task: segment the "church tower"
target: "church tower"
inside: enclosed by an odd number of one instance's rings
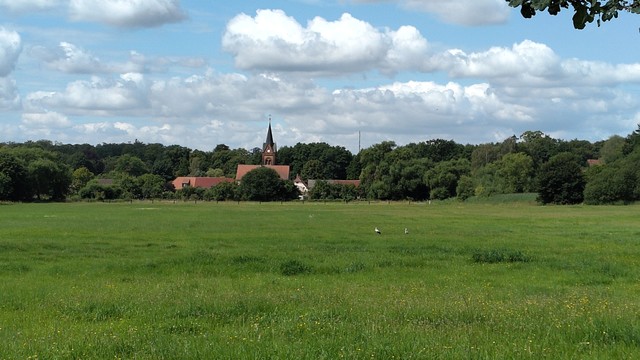
[[[271,125],[271,120],[269,117],[269,125],[265,143],[263,144],[262,157],[262,165],[276,165],[276,145],[273,140]]]

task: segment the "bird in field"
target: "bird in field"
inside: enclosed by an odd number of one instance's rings
[[[376,233],[380,235],[381,235],[381,232],[376,226],[374,230],[375,232]]]
[[[409,234],[408,228],[405,228],[404,231],[405,236],[407,234]]]

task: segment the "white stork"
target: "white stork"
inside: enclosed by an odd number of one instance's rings
[[[381,235],[381,232],[376,226],[374,230],[378,235]]]

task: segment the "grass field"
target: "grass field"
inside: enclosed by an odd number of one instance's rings
[[[0,359],[390,359],[640,359],[640,206],[538,206],[529,202],[479,203],[284,203],[183,203],[136,202],[130,203],[0,204]],[[377,226],[383,231],[379,237],[372,230]]]

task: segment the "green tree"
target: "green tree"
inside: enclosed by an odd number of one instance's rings
[[[201,176],[205,175],[205,171],[203,169],[204,164],[203,163],[202,157],[197,156],[193,156],[190,158],[189,165],[189,176]]]
[[[224,177],[224,170],[220,168],[209,168],[206,173],[206,176],[211,177]]]
[[[629,154],[633,152],[635,150],[640,148],[640,124],[638,124],[638,128],[626,137],[625,141],[625,145],[623,150],[625,154]]]
[[[433,164],[431,160],[427,158],[413,158],[397,163],[397,170],[398,177],[394,180],[396,184],[396,191],[397,199],[403,199],[424,200],[429,197],[428,187],[423,176],[427,171],[433,167]]]
[[[425,141],[426,149],[426,156],[436,163],[444,161],[452,160],[461,157],[464,153],[464,145],[458,144],[451,140],[437,139]]]
[[[503,184],[502,193],[520,193],[530,191],[533,178],[533,160],[530,156],[523,153],[511,153],[503,156],[496,164],[498,169],[497,174],[500,178]]]
[[[478,169],[489,164],[498,160],[501,157],[499,145],[493,144],[481,144],[476,147],[472,153],[471,158],[471,165],[473,170]]]
[[[48,159],[38,159],[30,162],[28,166],[29,180],[31,183],[33,192],[37,199],[51,200],[58,201],[64,200],[70,189],[72,178],[70,169],[64,164],[60,165],[53,161]]]
[[[175,196],[180,199],[187,201],[188,200],[203,200],[207,189],[199,187],[194,187],[188,186],[176,191]]]
[[[121,191],[120,197],[127,200],[134,199],[142,199],[142,191],[139,183],[136,177],[129,175],[125,173],[116,173],[114,180],[114,186],[118,187]]]
[[[71,192],[76,193],[81,189],[86,186],[88,182],[96,176],[87,168],[83,166],[73,171],[72,177]]]
[[[605,164],[609,164],[614,162],[624,156],[625,140],[623,137],[616,135],[612,136],[604,142],[600,150],[600,159],[604,161]]]
[[[359,155],[355,155],[352,159],[347,167],[346,172],[346,179],[359,179],[362,169],[360,161],[360,157]]]
[[[456,196],[456,191],[458,184],[458,180],[464,175],[469,175],[471,168],[470,161],[465,158],[461,159],[445,161],[438,163],[431,169],[425,173],[425,183],[430,187],[430,197],[434,199],[444,199]]]
[[[144,174],[135,179],[137,183],[140,193],[141,198],[146,199],[153,199],[162,197],[163,191],[164,193],[166,183],[163,177],[159,175],[149,174]]]
[[[293,200],[298,199],[301,194],[298,188],[292,180],[284,180],[280,183],[282,184],[279,195],[278,200],[285,201]]]
[[[185,147],[173,145],[166,148],[163,156],[157,160],[158,164],[154,164],[154,173],[163,176],[167,181],[178,176],[187,176],[189,172],[189,159],[191,150]]]
[[[558,141],[557,152],[569,152],[574,154],[578,156],[585,164],[587,160],[597,158],[598,151],[595,145],[585,140],[580,140],[575,139],[567,141]]]
[[[520,8],[521,15],[526,18],[530,18],[536,15],[538,11],[542,12],[546,11],[551,15],[557,15],[563,8],[567,9],[571,8],[574,13],[572,18],[574,28],[583,30],[587,23],[592,23],[595,19],[598,26],[603,22],[617,18],[620,12],[640,13],[640,0],[607,0],[604,4],[600,1],[590,0],[506,0],[511,7]]]
[[[539,168],[540,165],[548,161],[553,156],[559,152],[558,147],[558,141],[548,136],[540,131],[527,131],[522,134],[520,138],[522,141],[518,145],[518,150],[527,154],[533,159],[535,169]]]
[[[118,198],[121,196],[122,190],[118,187],[114,185],[103,185],[98,183],[95,179],[88,182],[86,186],[82,188],[78,191],[79,196],[83,199],[88,199],[101,201],[108,200],[113,200]]]
[[[239,187],[239,192],[243,199],[254,201],[269,201],[284,200],[283,198],[286,191],[284,183],[280,178],[277,172],[270,168],[264,167],[260,167],[250,171],[243,177]]]
[[[554,156],[541,166],[538,176],[538,201],[544,204],[572,204],[581,203],[584,198],[585,179],[582,172],[581,159],[573,154],[564,152]]]
[[[300,174],[301,178],[305,180],[312,179],[325,179],[324,167],[320,160],[316,159],[308,160],[304,165]]]
[[[347,176],[347,170],[352,162],[353,156],[350,152],[343,147],[335,146],[331,146],[326,143],[314,143],[308,144],[298,143],[292,147],[283,146],[278,150],[278,164],[286,164],[290,166],[292,174],[299,174],[304,178],[303,174],[305,166],[314,166],[313,174],[309,174],[311,179],[345,179]],[[308,165],[310,161],[314,161],[313,165]],[[310,171],[310,168],[305,171]]]
[[[619,168],[615,166],[604,165],[590,168],[587,173],[587,181],[584,192],[584,202],[591,205],[608,204],[612,204],[618,202],[628,203],[634,199],[633,193],[634,187],[633,185],[637,179],[635,173],[631,169]]]
[[[208,200],[220,201],[231,200],[238,200],[238,187],[237,183],[233,182],[222,182],[218,184],[205,191],[205,199]]]
[[[466,200],[475,194],[474,183],[473,179],[470,176],[464,175],[460,177],[456,190],[457,197],[462,200]]]
[[[0,148],[0,200],[8,200],[12,201],[27,200],[29,197],[29,193],[27,185],[27,170],[23,160],[8,152],[3,151]]]
[[[134,177],[142,175],[148,172],[148,170],[144,162],[138,157],[128,154],[120,156],[115,163],[114,170],[121,173],[127,174]]]
[[[310,189],[309,194],[309,198],[316,200],[327,200],[336,198],[331,184],[324,180],[316,181],[314,186]]]
[[[616,161],[599,166],[594,166],[589,168],[586,173],[587,182],[584,193],[585,203],[592,204],[610,204],[619,202],[626,203],[630,203],[634,201],[640,200],[640,149],[627,156]]]
[[[500,178],[497,174],[498,172],[498,167],[496,163],[491,163],[473,171],[474,186],[474,196],[490,196],[502,193],[505,191]]]
[[[358,199],[360,197],[360,193],[359,188],[354,185],[350,184],[343,184],[345,185],[340,185],[340,198],[348,202]]]

